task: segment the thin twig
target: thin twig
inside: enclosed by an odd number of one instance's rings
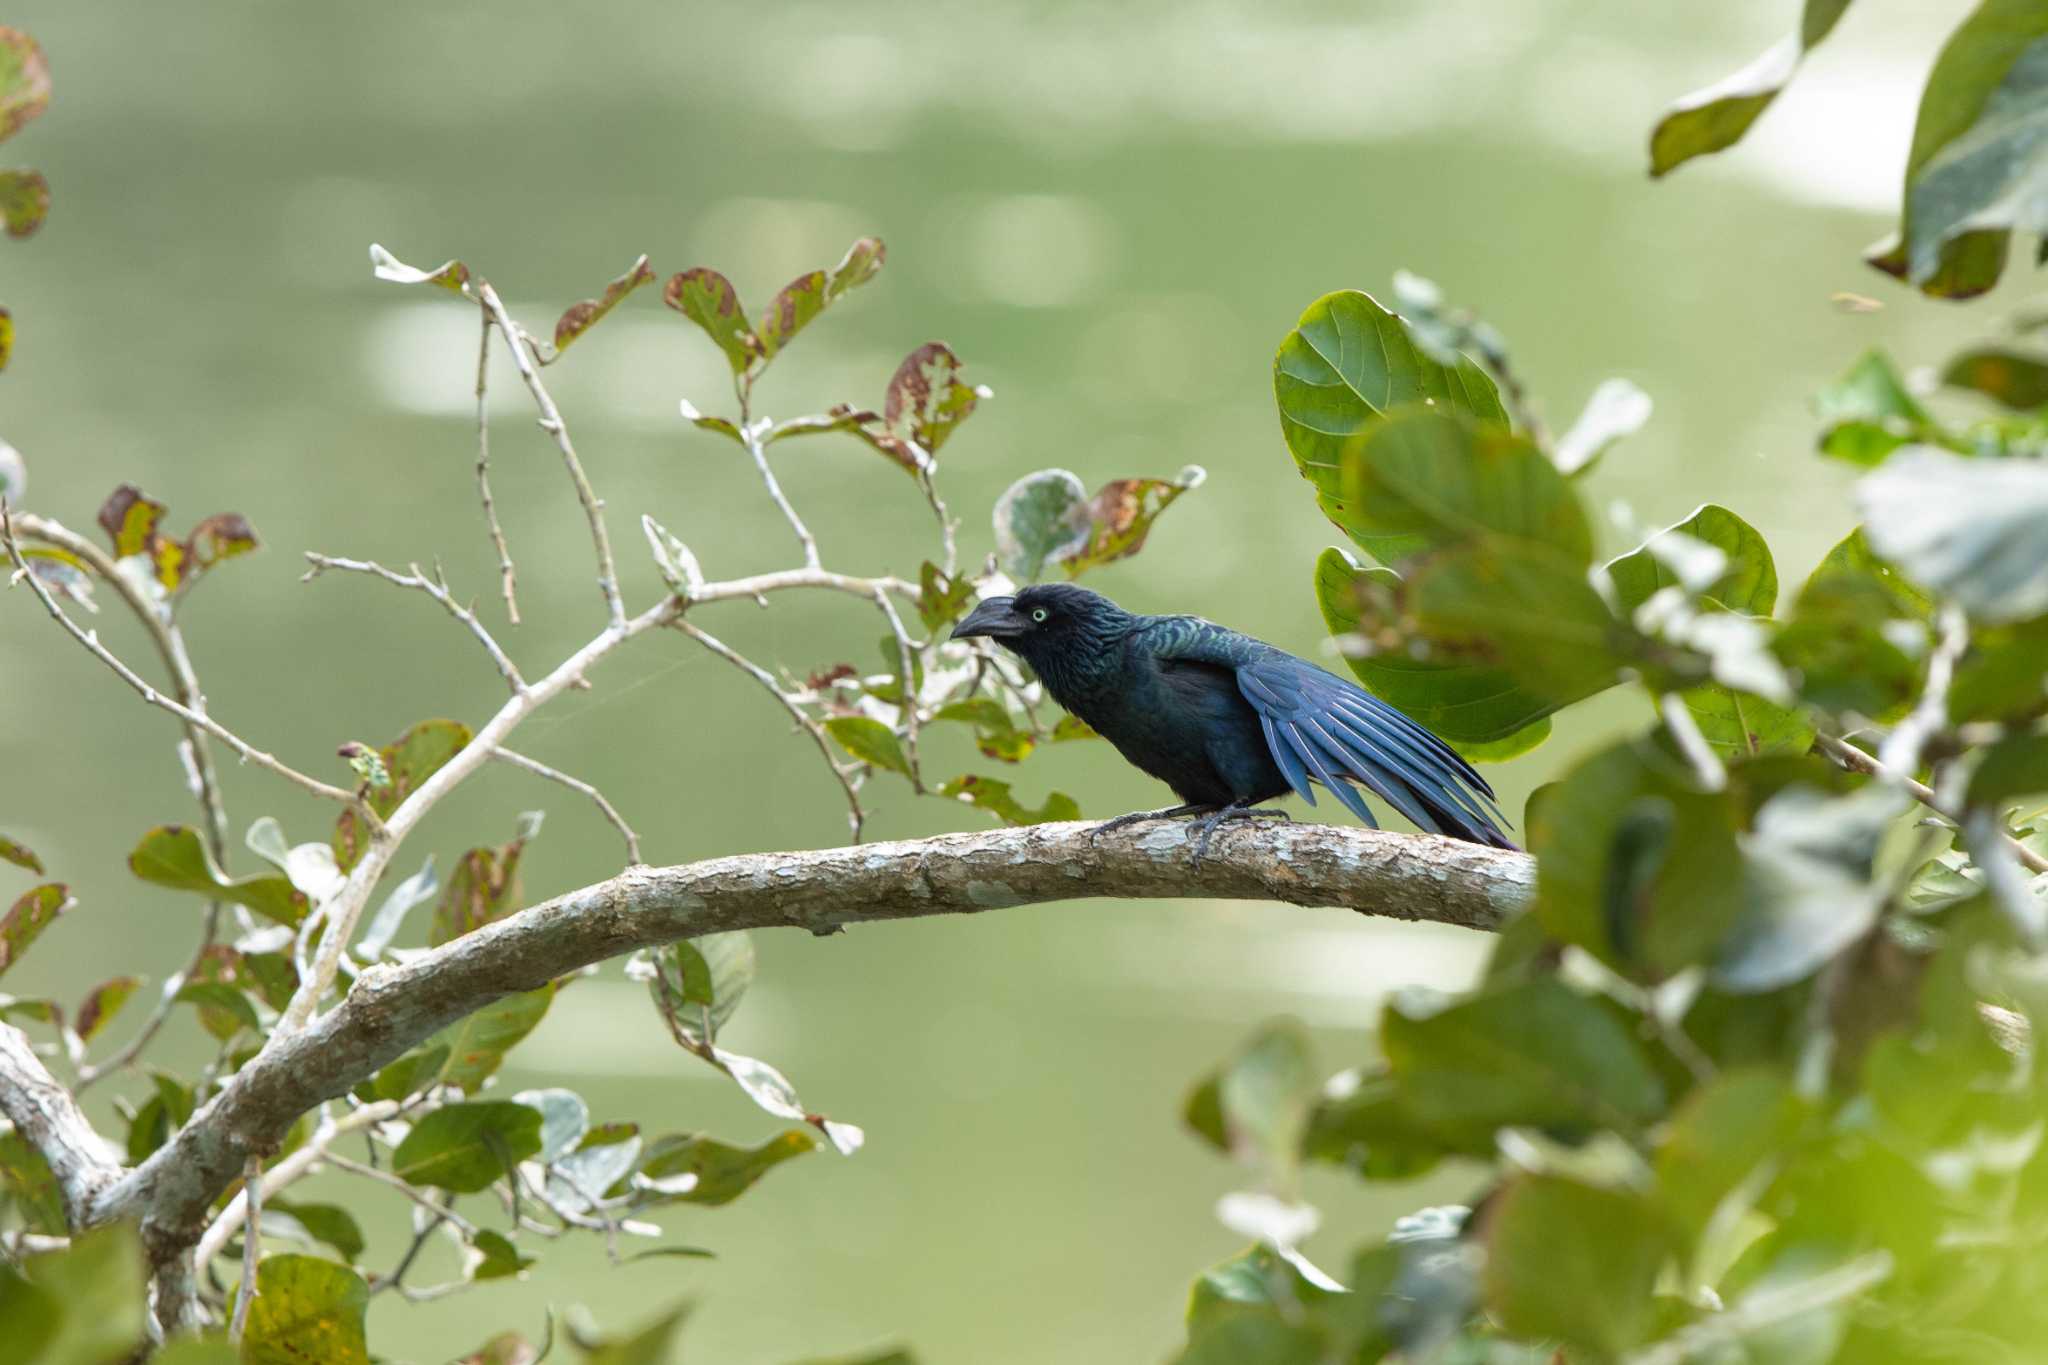
[[[951,517],[947,506],[936,487],[935,463],[927,457],[918,472],[918,479],[941,530],[944,556],[942,569],[949,580],[956,575],[958,554],[956,537],[957,523]]]
[[[919,699],[914,677],[914,650],[899,614],[886,593],[878,588],[874,595],[874,600],[887,619],[897,645],[899,664],[899,689],[902,699],[901,711],[905,728],[904,748],[909,778],[914,792],[921,795],[925,790],[918,757],[918,743],[920,730]]]
[[[312,566],[301,578],[302,582],[311,581],[330,569],[372,575],[400,588],[418,590],[432,599],[472,633],[489,654],[493,663],[515,693],[524,689],[525,683],[516,665],[498,643],[473,609],[457,602],[439,570],[434,578],[427,577],[417,563],[409,564],[410,574],[402,574],[376,562],[335,557],[308,551],[304,555]]]
[[[705,583],[691,589],[687,596],[691,606],[734,599],[755,599],[777,591],[812,588],[828,589],[871,599],[877,590],[886,590],[914,603],[920,594],[917,585],[893,576],[860,577],[842,574],[819,568],[805,568],[774,571],[742,578]]]
[[[336,1119],[323,1122],[306,1142],[273,1164],[262,1176],[257,1193],[258,1206],[307,1174],[316,1165],[323,1161],[342,1161],[330,1152],[331,1145],[350,1133],[366,1129],[397,1115],[402,1107],[398,1102],[385,1100],[366,1104]],[[249,1212],[248,1200],[239,1192],[207,1229],[199,1241],[195,1264],[202,1268],[209,1264],[246,1220]]]
[[[444,1206],[423,1200],[424,1207],[432,1210],[435,1216],[423,1222],[415,1232],[411,1243],[390,1275],[378,1279],[369,1288],[372,1295],[389,1289],[402,1286],[403,1277],[412,1266],[432,1233],[448,1220],[449,1210]]]
[[[1939,797],[1932,788],[1902,773],[1896,772],[1876,757],[1840,738],[1821,733],[1815,736],[1815,745],[1843,767],[1869,775],[1910,795],[1924,806],[1951,823],[1960,824],[1962,816]],[[2004,835],[2005,845],[2018,861],[2035,873],[2048,872],[2048,860],[2009,835]]]
[[[488,477],[489,441],[487,386],[491,334],[494,320],[489,310],[480,308],[482,324],[475,393],[477,405],[478,454],[476,472],[479,493],[491,540],[499,561],[502,591],[510,623],[515,627],[521,624],[516,595],[516,571],[503,530],[497,515]]]
[[[242,1341],[251,1303],[256,1295],[256,1283],[260,1251],[262,1184],[263,1171],[261,1158],[253,1153],[246,1161],[244,1176],[244,1187],[247,1206],[243,1235],[242,1279],[237,1289],[229,1330],[231,1343],[239,1346]]]
[[[769,464],[761,436],[766,424],[766,418],[757,424],[749,421],[743,404],[740,428],[742,439],[772,500],[781,512],[797,537],[803,552],[805,569],[816,570],[820,567],[820,554],[814,537],[782,489]]]
[[[1955,665],[1968,647],[1967,618],[1960,607],[1948,603],[1938,612],[1939,640],[1929,658],[1927,678],[1919,698],[1910,714],[1892,730],[1880,746],[1879,759],[1890,771],[1907,776],[1919,769],[1921,754],[1928,741],[1948,724],[1947,697]]]
[[[849,807],[849,821],[854,842],[859,842],[865,815],[859,801],[858,792],[847,771],[838,761],[830,738],[822,726],[787,695],[770,673],[687,620],[678,618],[674,623],[675,627],[747,673],[768,690],[813,740],[842,789]]]
[[[479,279],[476,293],[506,340],[516,366],[540,413],[539,425],[554,439],[586,515],[596,555],[599,585],[605,600],[610,624],[616,628],[625,622],[625,613],[603,512],[604,506],[588,480],[559,409],[543,384],[522,331],[514,323],[492,286]]]
[[[398,1191],[412,1202],[444,1218],[467,1236],[473,1238],[478,1230],[475,1225],[452,1209],[437,1204],[428,1196],[388,1171],[328,1151],[322,1159],[333,1168],[383,1184]]]
[[[617,810],[601,792],[593,786],[525,755],[500,747],[493,750],[491,757],[565,786],[586,796],[597,805],[606,819],[622,837],[627,847],[629,866],[643,865],[638,837]]]
[[[0,503],[0,539],[4,539],[11,561],[55,620],[150,704],[163,709],[224,742],[241,757],[315,795],[358,809],[358,814],[373,822],[377,817],[355,793],[330,785],[296,770],[266,752],[258,750],[208,716],[173,700],[135,673],[99,641],[96,633],[81,628],[56,602],[39,578],[28,570],[15,537],[10,516],[4,503]]]

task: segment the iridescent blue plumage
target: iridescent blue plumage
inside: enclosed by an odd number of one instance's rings
[[[1134,616],[1098,594],[1070,585],[1041,585],[1007,598],[987,598],[954,634],[990,636],[1031,664],[1055,699],[1112,742],[1131,763],[1167,783],[1186,804],[1174,813],[1213,812],[1202,843],[1216,819],[1246,815],[1250,806],[1294,791],[1314,805],[1313,785],[1322,785],[1369,825],[1377,823],[1357,787],[1362,784],[1422,830],[1499,847],[1511,847],[1490,786],[1464,759],[1428,730],[1350,682],[1270,645],[1193,616]]]

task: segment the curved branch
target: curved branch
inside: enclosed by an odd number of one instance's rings
[[[88,1227],[97,1198],[121,1173],[112,1149],[91,1125],[69,1093],[51,1075],[36,1056],[25,1034],[13,1026],[0,1022],[0,1109],[22,1138],[43,1157],[56,1181],[73,1231]]]
[[[213,1200],[238,1176],[249,1153],[277,1142],[297,1117],[351,1087],[438,1030],[498,999],[638,948],[739,928],[796,927],[823,934],[849,924],[953,914],[1093,897],[1247,899],[1350,908],[1360,913],[1491,929],[1530,903],[1536,879],[1528,855],[1440,838],[1306,824],[1225,827],[1199,869],[1189,866],[1188,829],[1182,822],[1140,826],[1094,841],[1092,823],[1063,823],[804,852],[739,855],[668,868],[636,868],[512,915],[402,964],[366,967],[343,1002],[296,1034],[276,1037],[184,1129],[96,1202],[96,1219],[141,1213],[146,1240],[159,1261],[176,1255],[198,1238]]]

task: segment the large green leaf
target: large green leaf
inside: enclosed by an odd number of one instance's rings
[[[1482,1230],[1487,1252],[1482,1284],[1485,1304],[1504,1328],[1517,1336],[1560,1339],[1606,1360],[1645,1339],[1653,1326],[1656,1306],[1652,1296],[1670,1240],[1653,1207],[1638,1193],[1595,1186],[1555,1176],[1524,1175],[1508,1182],[1489,1202]]]
[[[295,1254],[279,1254],[266,1257],[257,1268],[257,1292],[252,1299],[240,1355],[244,1365],[305,1365],[316,1360],[323,1365],[370,1365],[365,1333],[368,1289],[361,1277],[347,1267],[319,1257]]]
[[[1570,988],[1552,976],[1487,989],[1442,1008],[1398,996],[1389,1003],[1382,1020],[1382,1046],[1410,1110],[1452,1148],[1476,1155],[1492,1155],[1497,1131],[1504,1126],[1536,1127],[1580,1136],[1605,1127],[1635,1133],[1662,1114],[1666,1103],[1666,1088],[1634,1032],[1609,1007]]]
[[[1538,858],[1538,917],[1552,937],[1582,947],[1623,974],[1656,981],[1706,959],[1743,910],[1732,804],[1727,794],[1703,791],[1689,764],[1645,739],[1622,742],[1581,762],[1533,809],[1528,836]]]
[[[1589,523],[1572,485],[1534,443],[1514,433],[1451,411],[1408,408],[1379,421],[1360,439],[1346,443],[1339,456],[1345,512],[1338,522],[1359,546],[1386,563],[1425,547],[1444,548],[1496,537],[1539,543],[1581,567],[1591,561],[1592,539]]]
[[[1634,633],[1616,620],[1579,565],[1545,545],[1499,539],[1491,543],[1433,556],[1417,565],[1404,586],[1404,601],[1426,646],[1448,658],[1482,663],[1502,670],[1515,680],[1526,709],[1505,719],[1494,738],[1503,737],[1555,710],[1594,694],[1618,681],[1620,669],[1633,661]]]
[[[1809,1117],[1809,1106],[1796,1095],[1788,1081],[1775,1071],[1752,1067],[1723,1071],[1687,1097],[1674,1114],[1657,1154],[1659,1201],[1691,1243],[1703,1236],[1726,1198],[1752,1180],[1753,1173],[1773,1162]]]
[[[308,910],[307,898],[282,875],[266,874],[231,881],[213,862],[196,830],[171,824],[148,831],[129,856],[129,867],[138,878],[153,884],[238,903],[278,923],[294,927]]]
[[[392,1155],[392,1172],[412,1185],[437,1187],[455,1193],[472,1193],[486,1189],[515,1163],[537,1155],[542,1149],[542,1114],[536,1107],[516,1102],[485,1100],[452,1104],[431,1111],[418,1119]]]
[[[1361,568],[1350,552],[1331,546],[1316,561],[1314,586],[1317,602],[1330,633],[1342,640],[1350,636],[1357,644],[1344,654],[1345,661],[1366,689],[1472,756],[1469,746],[1489,746],[1483,756],[1490,761],[1503,760],[1537,746],[1551,731],[1547,714],[1516,727],[1521,718],[1545,710],[1545,704],[1525,695],[1508,671],[1483,662],[1414,654],[1392,639],[1388,649],[1360,634],[1361,604],[1366,593],[1398,594],[1400,579],[1392,570],[1381,567]]]
[[[1261,1028],[1222,1069],[1196,1086],[1183,1111],[1191,1127],[1213,1145],[1260,1169],[1272,1184],[1291,1184],[1318,1089],[1307,1031],[1295,1020],[1278,1020]]]
[[[1708,544],[1725,556],[1726,569],[1698,594],[1730,610],[1753,616],[1770,616],[1775,606],[1779,582],[1768,543],[1749,523],[1724,507],[1710,503],[1702,505],[1685,519],[1655,534],[1642,546],[1609,562],[1606,569],[1615,589],[1620,610],[1631,615],[1659,589],[1682,585],[1678,573],[1651,546],[1659,537],[1675,534]]]
[[[1505,429],[1509,422],[1492,380],[1468,359],[1449,369],[1421,353],[1399,318],[1362,291],[1339,291],[1313,302],[1282,342],[1274,360],[1274,388],[1284,439],[1302,474],[1316,489],[1319,504],[1332,521],[1350,534],[1351,511],[1347,503],[1342,469],[1344,451],[1396,406],[1431,403]],[[1397,555],[1402,549],[1396,540],[1385,547]]]
[[[664,288],[664,302],[699,326],[726,357],[735,376],[745,372],[760,352],[761,342],[750,329],[744,308],[728,278],[708,267],[696,267],[671,276]]]
[[[1872,250],[1870,263],[1938,297],[1968,297],[1988,290],[2001,274],[2013,228],[2036,231],[2048,225],[2044,193],[2048,183],[2048,11],[2037,0],[1983,0],[1946,42],[1923,92],[1905,175],[1904,202],[1899,233]]]
[[[115,1223],[83,1232],[64,1249],[31,1257],[21,1264],[32,1294],[8,1290],[5,1276],[0,1276],[0,1361],[47,1362],[51,1365],[92,1365],[129,1359],[146,1343],[145,1320],[147,1298],[141,1242],[132,1223]],[[14,1306],[22,1302],[31,1341],[39,1326],[46,1333],[40,1351],[28,1350],[16,1355]],[[54,1302],[59,1312],[51,1332],[45,1307]]]
[[[1872,553],[1861,528],[1836,545],[1800,589],[1787,622],[1770,643],[1774,654],[1791,674],[1801,700],[1826,710],[1861,713],[1883,721],[1903,712],[1917,692],[1919,665],[1901,649],[1887,623],[1904,622],[1923,631],[1932,603],[1918,587]]]
[[[1829,35],[1850,0],[1805,0],[1800,30],[1779,42],[1748,65],[1720,81],[1678,99],[1653,129],[1650,145],[1651,176],[1661,176],[1694,157],[1722,150],[1736,143],[1789,82],[1805,54]]]
[[[733,1146],[701,1135],[671,1135],[651,1143],[640,1163],[639,1174],[652,1182],[652,1199],[656,1204],[677,1202],[716,1206],[727,1204],[740,1196],[773,1167],[818,1149],[817,1139],[800,1129],[789,1129],[751,1149]]]

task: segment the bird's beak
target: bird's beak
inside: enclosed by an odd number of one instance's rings
[[[1018,636],[1025,632],[1028,622],[1015,608],[1015,598],[1008,596],[995,596],[983,600],[975,608],[951,633],[951,638],[958,639],[978,636],[999,639]]]

